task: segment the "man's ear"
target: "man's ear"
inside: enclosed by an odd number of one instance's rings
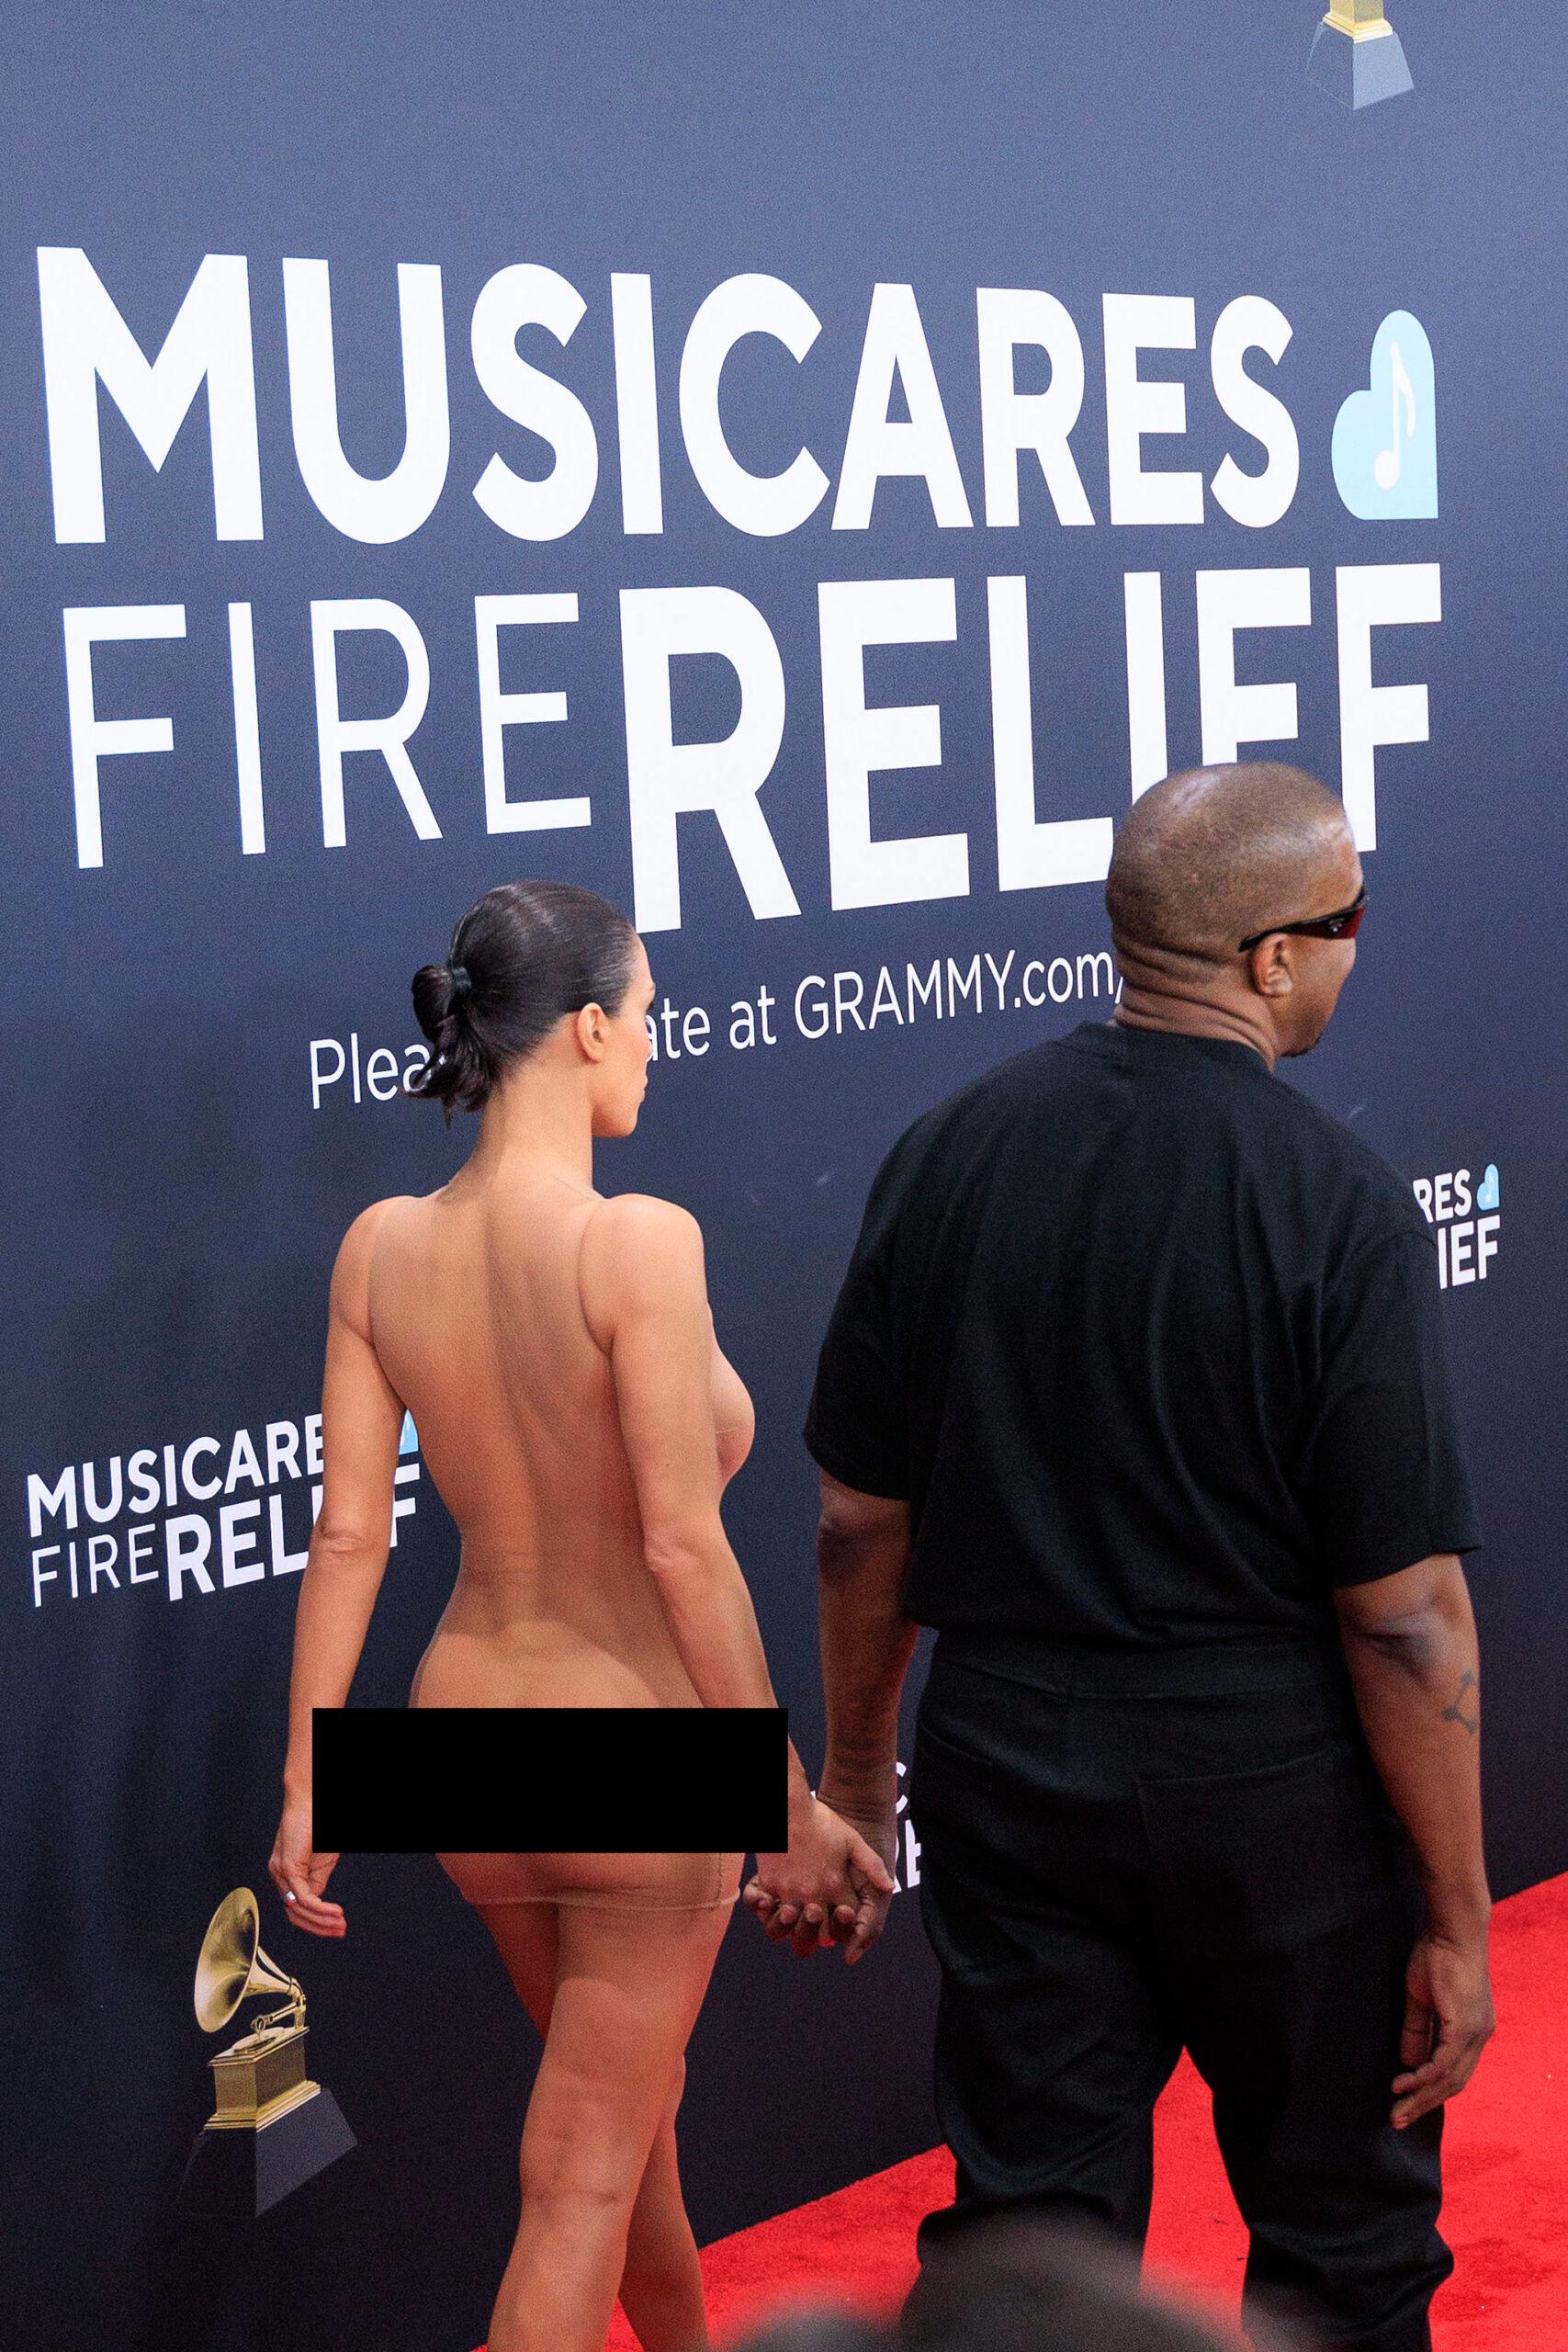
[[[1247,967],[1252,985],[1258,992],[1270,999],[1283,998],[1293,991],[1293,961],[1289,935],[1277,933],[1267,936],[1249,952]]]

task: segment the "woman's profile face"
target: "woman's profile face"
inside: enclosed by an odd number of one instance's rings
[[[635,1129],[647,1086],[647,1072],[653,1047],[647,1017],[656,993],[646,951],[639,938],[636,943],[631,977],[620,1008],[610,1022],[610,1049],[599,1066],[593,1128],[595,1135],[609,1136],[627,1136]]]

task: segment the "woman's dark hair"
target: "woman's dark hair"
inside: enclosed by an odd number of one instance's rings
[[[583,888],[550,880],[503,884],[489,891],[457,922],[446,963],[422,967],[411,983],[415,1015],[434,1049],[429,1062],[408,1085],[410,1094],[441,1102],[448,1124],[454,1108],[479,1109],[507,1068],[528,1056],[563,1018],[596,1002],[612,1017],[621,1007],[633,970],[637,935],[629,921],[605,899]]]

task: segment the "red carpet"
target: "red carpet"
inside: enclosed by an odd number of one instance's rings
[[[1456,2274],[1433,2307],[1437,2352],[1568,2352],[1568,1874],[1510,1899],[1495,1912],[1494,1971],[1500,2027],[1472,2083],[1450,2110],[1446,2141],[1448,2190],[1442,2226],[1457,2257]],[[923,2212],[951,2193],[951,2161],[942,2148],[713,2245],[703,2255],[712,2315],[722,2338],[781,2301],[833,2294],[879,2306],[896,2302],[912,2279],[914,2232]],[[1246,2239],[1216,2153],[1203,2086],[1185,2061],[1156,2111],[1156,2191],[1149,2246],[1150,2267],[1235,2307],[1239,2295]],[[617,2312],[608,2352],[633,2352],[635,2340]]]

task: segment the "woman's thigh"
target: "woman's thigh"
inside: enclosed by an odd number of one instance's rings
[[[477,1905],[493,1939],[522,2002],[541,2037],[547,2037],[553,2006],[558,1961],[558,1936],[556,1913],[548,1904],[515,1901]]]
[[[522,2153],[524,2173],[536,2186],[631,2201],[668,2104],[730,1914],[728,1906],[682,1911],[615,1911],[563,1905],[556,1915],[558,1948],[545,2051],[527,2114]]]

